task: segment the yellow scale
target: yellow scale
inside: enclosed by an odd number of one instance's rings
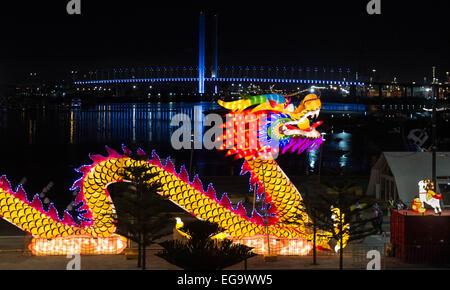
[[[255,224],[224,207],[194,188],[187,182],[155,165],[151,165],[151,172],[159,174],[156,178],[163,184],[160,194],[166,196],[187,211],[204,220],[217,223],[226,231],[223,233],[233,238],[249,237],[268,234],[285,238],[305,238],[306,230],[301,227],[294,230],[293,226],[286,223],[291,221],[299,214],[304,214],[302,210],[298,208],[301,198],[298,192],[275,161],[262,161],[257,159],[247,162],[261,181],[262,179],[262,169],[260,165],[264,164],[264,178],[267,194],[273,204],[278,209],[279,223],[268,227],[268,233],[266,226]],[[92,167],[85,177],[83,184],[83,192],[86,203],[93,216],[93,224],[88,227],[80,227],[63,224],[59,221],[54,220],[23,202],[10,193],[0,189],[0,215],[20,228],[30,233],[35,237],[49,239],[67,236],[79,236],[88,235],[92,237],[105,238],[112,236],[116,239],[114,219],[115,211],[112,205],[112,200],[105,192],[107,185],[121,179],[120,170],[125,167],[130,166],[133,162],[127,157],[122,158],[112,158],[101,162]]]

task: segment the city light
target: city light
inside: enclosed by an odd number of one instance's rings
[[[352,85],[350,86],[363,86],[366,84],[364,82],[342,81],[318,80],[298,79],[285,79],[263,78],[220,78],[222,77],[214,78],[208,78],[204,77],[204,82],[240,82],[244,83],[248,82],[253,83],[284,83],[319,84]],[[198,82],[200,78],[185,77],[180,78],[156,78],[116,79],[102,80],[80,81],[75,81],[74,84],[77,85],[99,84],[126,83],[155,83],[162,82],[160,83],[169,82]]]

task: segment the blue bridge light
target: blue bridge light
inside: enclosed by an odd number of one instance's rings
[[[216,83],[221,82],[240,82],[269,83],[290,83],[313,84],[328,84],[343,85],[360,86],[364,86],[363,82],[321,80],[289,79],[258,78],[204,78],[203,81],[206,82],[212,82]],[[74,84],[77,85],[97,84],[114,83],[142,83],[165,82],[198,82],[199,78],[192,77],[190,78],[185,78],[175,77],[173,78],[145,78],[117,79],[101,80],[81,81],[75,81]]]

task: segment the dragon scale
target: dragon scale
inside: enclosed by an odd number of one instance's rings
[[[250,173],[250,186],[257,189],[259,197],[264,193],[264,215],[254,209],[250,216],[240,201],[234,206],[225,192],[219,199],[211,183],[205,188],[197,175],[191,180],[183,165],[178,172],[168,157],[163,165],[157,154],[153,151],[151,159],[138,161],[130,158],[130,151],[123,145],[124,154],[120,154],[114,150],[106,147],[109,156],[89,155],[94,163],[80,167],[76,170],[84,175],[74,183],[71,190],[79,190],[75,202],[77,206],[77,217],[72,217],[66,209],[61,219],[52,202],[46,211],[37,193],[30,202],[21,185],[14,192],[5,176],[0,177],[0,216],[33,236],[30,248],[35,255],[63,254],[72,253],[74,247],[82,253],[97,254],[109,254],[120,253],[126,246],[126,239],[116,233],[114,205],[107,189],[109,184],[124,181],[123,168],[145,162],[149,164],[149,170],[157,175],[150,182],[158,180],[162,185],[159,193],[199,219],[217,223],[224,231],[225,236],[239,242],[251,244],[252,240],[262,236],[271,236],[277,239],[300,241],[310,249],[313,236],[312,231],[304,225],[309,219],[301,204],[301,195],[274,159],[266,157],[272,151],[274,134],[282,135],[281,151],[301,152],[306,149],[310,150],[319,146],[322,140],[315,130],[315,125],[310,126],[307,117],[319,111],[321,101],[307,96],[301,105],[296,109],[289,105],[289,100],[282,96],[273,94],[259,96],[229,103],[219,102],[223,107],[231,110],[233,116],[243,111],[260,112],[271,113],[274,121],[263,125],[259,128],[258,137],[263,141],[261,146],[255,149],[228,148],[228,155],[234,154],[244,159],[241,174]],[[323,248],[329,249],[328,242],[332,233],[321,232],[317,237],[317,245]],[[139,156],[145,154],[142,150],[138,149]],[[231,126],[235,127],[236,122],[231,122]]]

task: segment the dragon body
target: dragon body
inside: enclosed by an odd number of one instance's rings
[[[140,162],[150,163],[149,170],[157,175],[150,182],[158,180],[162,185],[159,193],[198,218],[219,224],[224,230],[224,236],[254,247],[257,252],[265,252],[264,243],[260,245],[254,244],[264,236],[269,236],[282,243],[301,245],[300,254],[305,254],[311,249],[312,231],[304,225],[309,219],[301,204],[302,196],[273,158],[279,152],[311,150],[318,147],[322,141],[321,135],[316,131],[317,123],[310,126],[308,117],[317,116],[321,106],[320,99],[313,95],[308,95],[297,108],[284,96],[273,94],[250,97],[232,102],[218,102],[225,108],[230,110],[227,121],[224,126],[227,130],[234,129],[232,134],[225,133],[219,140],[224,141],[220,149],[228,149],[227,155],[236,154],[236,158],[244,159],[241,174],[250,173],[250,185],[256,187],[259,197],[264,196],[264,213],[253,210],[250,217],[241,202],[233,206],[227,195],[217,196],[211,183],[205,188],[197,175],[191,179],[183,165],[178,171],[168,157],[164,164],[153,150],[151,159],[136,162],[130,158],[130,151],[123,145],[123,155],[106,146],[108,156],[89,155],[94,163],[80,167],[76,170],[84,175],[73,184],[71,190],[79,190],[75,202],[77,214],[75,218],[66,210],[61,218],[52,203],[45,211],[38,194],[30,201],[20,185],[14,192],[5,176],[0,177],[0,216],[33,236],[30,248],[35,255],[57,255],[74,253],[89,254],[112,254],[122,252],[126,245],[126,239],[115,233],[115,209],[107,188],[112,183],[124,181],[123,169],[132,165],[137,167]],[[252,121],[262,121],[264,113],[264,120],[256,126],[257,144],[230,142],[230,140],[238,141],[237,129],[248,138],[252,133]],[[332,233],[320,232],[317,236],[317,246],[329,249],[328,243]],[[138,148],[138,155],[146,154]]]

